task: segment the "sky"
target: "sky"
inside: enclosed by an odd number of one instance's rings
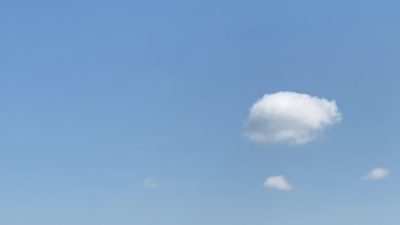
[[[115,0],[44,1],[4,0],[0,4],[0,225],[213,225],[399,225],[400,179],[399,104],[400,60],[400,3],[396,1],[318,1],[314,0],[252,1],[137,1]]]

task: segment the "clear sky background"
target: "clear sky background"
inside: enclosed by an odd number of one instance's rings
[[[315,0],[251,1],[87,1],[6,1],[0,1],[0,223],[8,225],[353,225],[398,225],[400,221],[400,151],[400,106],[398,98],[400,94],[400,3],[396,1],[319,1]],[[342,115],[342,121],[329,129],[319,139],[299,146],[254,144],[243,137],[243,127],[252,104],[265,94],[279,91],[292,91],[335,100]],[[283,192],[262,187],[266,177],[284,174],[294,187],[293,191]],[[376,166],[390,168],[390,176],[383,180],[372,182],[361,181],[362,177]],[[148,177],[153,179],[146,189],[142,184]]]

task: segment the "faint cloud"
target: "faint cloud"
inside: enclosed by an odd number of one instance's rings
[[[274,176],[268,177],[264,183],[264,187],[270,189],[275,189],[283,191],[290,191],[293,189],[292,185],[288,182],[284,176],[280,175],[278,176]]]
[[[329,126],[341,121],[341,115],[335,102],[321,98],[294,92],[278,92],[271,94],[266,94],[260,99],[256,101],[250,109],[250,112],[245,125],[244,136],[250,140],[257,143],[272,144],[287,144],[298,145],[305,144],[313,140]]]
[[[149,189],[155,189],[160,187],[160,186],[159,182],[152,178],[149,177],[145,179],[143,183],[143,187]]]
[[[390,172],[389,169],[380,167],[375,167],[377,168],[374,168],[366,175],[361,179],[364,180],[380,180],[384,179],[388,177]]]

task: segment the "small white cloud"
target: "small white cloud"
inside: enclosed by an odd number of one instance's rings
[[[362,180],[380,180],[385,178],[388,177],[390,172],[389,169],[380,167],[375,167],[377,168],[372,169],[367,175],[362,178]]]
[[[292,185],[288,182],[284,176],[278,175],[280,176],[276,176],[268,177],[264,183],[264,187],[267,188],[271,189],[275,189],[283,191],[290,191],[293,189]]]
[[[244,136],[250,140],[257,143],[294,144],[298,145],[307,143],[313,140],[329,126],[341,121],[341,115],[335,101],[329,101],[323,98],[314,97],[309,95],[293,92],[278,92],[271,94],[265,94],[262,98],[255,102],[251,108],[245,127]]]
[[[159,182],[152,178],[149,177],[145,179],[143,183],[143,187],[149,189],[155,189],[160,187],[160,186]]]

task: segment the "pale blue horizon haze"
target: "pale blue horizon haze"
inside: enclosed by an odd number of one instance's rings
[[[0,1],[0,56],[0,135],[0,224],[11,225],[354,225],[398,225],[400,221],[400,172],[399,106],[400,58],[400,3],[395,1],[169,1]],[[341,114],[341,121],[331,126],[309,143],[298,145],[252,143],[243,134],[250,107],[265,94],[281,91],[303,93],[335,101]],[[264,188],[267,177],[284,175],[294,188],[290,192]],[[391,174],[385,179],[367,182],[362,178],[375,167],[389,168]]]

